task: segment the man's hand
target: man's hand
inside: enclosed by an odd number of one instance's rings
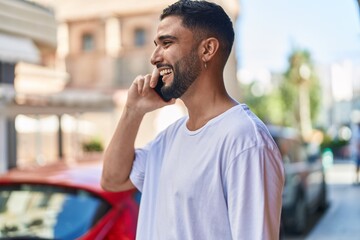
[[[166,103],[154,90],[159,78],[159,71],[155,68],[152,74],[153,75],[137,76],[128,91],[128,95],[126,105],[118,124],[117,128],[107,148],[104,153],[103,159],[104,161],[101,185],[106,191],[123,191],[134,187],[129,178],[135,154],[134,144],[136,136],[142,120],[146,113],[162,107],[168,105],[175,103],[175,98]]]
[[[148,74],[144,76],[140,75],[136,77],[128,91],[128,95],[127,100],[126,107],[140,114],[145,114],[152,111],[167,105],[175,104],[175,99],[170,100],[169,102],[165,102],[155,91],[154,89],[156,85],[159,78],[159,72],[155,67],[152,74]]]

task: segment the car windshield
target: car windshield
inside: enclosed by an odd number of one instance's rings
[[[19,237],[27,239],[74,239],[79,237],[85,233],[110,209],[110,205],[106,202],[92,194],[84,190],[67,188],[47,185],[20,184],[14,185],[0,185],[0,239],[19,239]]]

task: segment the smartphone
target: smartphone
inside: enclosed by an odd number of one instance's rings
[[[163,95],[161,91],[161,89],[164,84],[162,80],[162,76],[160,76],[157,83],[156,87],[154,89],[159,96],[166,102],[170,101],[171,99],[172,98],[168,98],[164,96]]]

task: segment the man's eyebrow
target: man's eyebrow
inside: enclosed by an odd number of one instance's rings
[[[172,35],[162,35],[161,37],[160,35],[158,39],[161,41],[161,40],[170,39],[175,40],[178,38]]]
[[[172,35],[162,35],[158,37],[158,41],[163,41],[167,39],[175,40],[179,39],[178,38]],[[157,41],[155,40],[154,39],[154,44],[157,45]]]

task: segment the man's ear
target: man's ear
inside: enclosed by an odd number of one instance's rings
[[[219,49],[219,42],[217,38],[212,37],[202,40],[202,41],[200,45],[200,55],[203,62],[207,62],[209,61],[218,53]]]

